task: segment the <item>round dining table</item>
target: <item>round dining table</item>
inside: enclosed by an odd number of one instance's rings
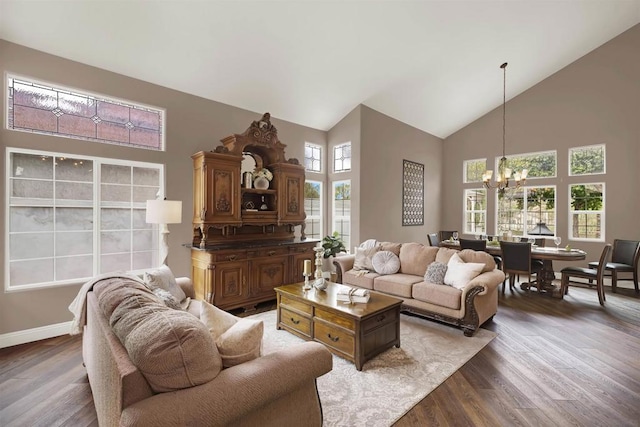
[[[528,289],[532,286],[537,288],[541,292],[555,297],[562,298],[559,285],[554,285],[555,273],[553,267],[553,261],[580,261],[586,258],[587,253],[580,249],[572,249],[548,247],[540,247],[536,245],[532,245],[531,254],[532,259],[542,260],[543,264],[541,271],[537,275],[537,279],[538,283],[534,284],[524,283],[520,284],[522,289]],[[488,242],[485,251],[492,255],[501,255],[502,253],[499,243]],[[439,246],[454,249],[460,249],[460,245],[458,241],[441,241]]]

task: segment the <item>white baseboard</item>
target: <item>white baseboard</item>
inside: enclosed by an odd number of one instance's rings
[[[68,334],[71,328],[71,321],[64,322],[31,329],[7,333],[5,334],[0,334],[0,348],[3,348],[26,343]]]

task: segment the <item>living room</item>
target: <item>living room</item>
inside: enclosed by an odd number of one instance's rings
[[[462,182],[464,160],[486,158],[488,167],[501,153],[502,111],[498,102],[464,126],[445,137],[438,137],[380,112],[362,102],[343,112],[342,118],[326,131],[280,119],[276,110],[253,111],[197,96],[68,59],[53,49],[34,49],[8,40],[3,31],[0,41],[0,61],[4,73],[48,83],[161,108],[166,112],[166,149],[162,151],[144,150],[33,133],[18,132],[2,127],[3,164],[8,165],[5,147],[164,164],[165,196],[183,202],[182,223],[170,225],[169,264],[177,276],[190,276],[190,251],[183,246],[192,236],[191,216],[192,196],[192,153],[214,150],[227,135],[242,132],[266,111],[270,111],[288,157],[303,160],[305,141],[323,147],[323,160],[329,164],[333,146],[346,142],[351,142],[353,160],[350,171],[345,173],[307,173],[307,179],[322,181],[327,188],[335,180],[351,179],[352,197],[350,247],[369,238],[402,242],[426,242],[426,234],[441,229],[462,229],[464,210],[462,192],[471,186]],[[558,201],[568,200],[568,185],[577,181],[567,175],[569,148],[606,144],[607,173],[595,179],[606,184],[605,239],[608,243],[615,238],[640,239],[635,213],[640,209],[640,195],[634,188],[640,180],[637,164],[640,159],[640,121],[636,119],[640,106],[640,13],[637,2],[617,2],[636,7],[633,23],[564,66],[550,70],[545,78],[526,88],[518,88],[518,95],[508,100],[508,154],[527,153],[557,150],[558,177],[535,182],[557,186]],[[78,292],[79,284],[0,293],[0,343],[13,345],[64,334],[70,320],[68,306]],[[424,164],[424,224],[412,227],[402,226],[402,159],[408,159]],[[508,78],[519,72],[518,65],[509,58],[501,58],[486,65],[496,75],[486,93],[496,97],[502,93],[501,61],[511,61]],[[589,261],[596,260],[604,241],[567,241],[566,242],[587,252]],[[567,237],[569,225],[568,203],[560,202],[555,226]],[[490,193],[487,204],[488,232],[493,233],[496,214],[495,194]],[[7,209],[0,212],[0,233],[8,237]],[[7,170],[2,175],[2,199],[7,200]],[[327,207],[324,234],[329,233],[330,213]],[[3,262],[0,271],[6,282],[8,262]],[[7,103],[3,101],[0,113],[7,118]],[[5,236],[2,253],[7,253],[9,242]],[[638,299],[632,296],[626,302],[637,306]]]

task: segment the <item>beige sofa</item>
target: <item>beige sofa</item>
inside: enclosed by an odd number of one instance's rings
[[[138,305],[146,309],[151,304],[141,284],[122,278],[120,285],[112,281],[98,281],[87,294],[86,321],[83,334],[83,354],[100,426],[256,426],[297,426],[303,419],[306,425],[322,426],[322,412],[315,379],[332,369],[332,357],[328,350],[319,343],[307,342],[222,370],[210,381],[168,392],[153,392],[151,382],[135,364],[110,325],[116,312],[122,314],[122,304]],[[213,340],[200,350],[187,327],[179,333],[179,348],[162,349],[150,358],[160,356],[151,368],[159,370],[156,375],[164,375],[163,367],[187,364],[184,370],[191,376],[186,380],[194,381],[197,376],[209,375],[206,369],[209,357],[207,352]],[[193,288],[189,279],[179,278],[177,282],[187,295],[194,299]],[[191,329],[200,329],[200,320],[182,311],[177,317],[188,323],[192,317],[196,322]],[[188,311],[198,317],[200,301],[191,300]],[[149,343],[150,348],[157,348],[158,342]]]
[[[355,255],[336,257],[332,263],[336,266],[338,283],[360,287],[392,295],[403,299],[402,310],[420,315],[424,317],[455,325],[463,330],[465,336],[472,336],[479,327],[496,314],[498,303],[498,286],[504,281],[505,274],[497,268],[492,256],[486,253],[469,250],[458,251],[450,249],[427,246],[417,243],[394,243],[384,242],[382,249],[390,250],[398,255],[400,262],[400,269],[396,274],[382,275],[372,272],[353,270]],[[464,262],[485,263],[482,273],[471,280],[461,289],[445,285],[425,282],[424,275],[429,265],[436,261],[446,264],[454,253],[458,253]]]

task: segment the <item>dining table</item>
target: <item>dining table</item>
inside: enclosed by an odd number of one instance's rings
[[[537,275],[537,284],[521,283],[521,289],[526,290],[532,287],[536,287],[540,292],[553,297],[562,298],[559,284],[554,284],[555,274],[553,267],[553,261],[580,261],[586,259],[587,254],[584,250],[572,248],[543,247],[536,245],[532,245],[531,252],[531,259],[542,260],[542,268]],[[501,255],[502,253],[499,242],[492,241],[487,243],[485,251],[492,255]],[[440,246],[459,250],[460,246],[459,241],[455,240],[447,240],[440,242]]]

